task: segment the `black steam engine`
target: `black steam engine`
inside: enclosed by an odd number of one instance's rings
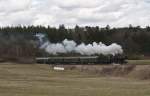
[[[127,57],[124,55],[114,55],[116,56],[110,55],[107,56],[101,55],[97,56],[70,56],[72,57],[68,56],[63,56],[59,57],[61,56],[57,57],[59,56],[55,57],[57,56],[53,57],[40,57],[36,58],[36,62],[39,63],[44,64],[42,63],[47,64],[80,64],[78,65],[83,64],[110,64],[114,63],[119,64],[125,64],[126,62]]]

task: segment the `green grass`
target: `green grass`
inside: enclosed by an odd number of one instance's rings
[[[142,65],[146,64],[150,64],[150,60],[127,60],[128,64],[144,64]]]
[[[0,67],[0,96],[150,96],[150,82],[148,81],[141,81],[132,79],[103,77],[99,77],[95,75],[90,75],[86,73],[82,73],[77,71],[64,71],[62,72],[54,71],[47,65],[39,65],[37,64],[33,65],[29,65],[9,64],[1,64]]]

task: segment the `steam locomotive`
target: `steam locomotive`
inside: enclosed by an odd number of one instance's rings
[[[126,61],[127,57],[124,55],[114,55],[116,56],[109,55],[107,56],[101,55],[97,56],[71,56],[71,57],[69,56],[65,57],[67,56],[51,57],[40,57],[36,58],[36,62],[39,63],[44,64],[42,63],[47,64],[113,64],[111,63],[123,64],[127,63]]]

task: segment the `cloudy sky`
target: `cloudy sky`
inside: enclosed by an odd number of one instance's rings
[[[142,26],[150,25],[150,0],[0,0],[0,26],[15,25],[42,25],[46,26],[49,25],[53,26],[57,26],[60,24],[64,24],[67,26],[74,26],[77,24],[81,26],[87,26],[85,25],[96,26],[105,26],[108,24],[111,26],[116,27],[129,26],[127,25],[131,24],[135,26],[139,25]]]

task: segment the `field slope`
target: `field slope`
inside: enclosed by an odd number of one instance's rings
[[[117,78],[101,77],[94,75],[89,75],[85,73],[81,73],[76,71],[70,71],[58,72],[54,71],[47,65],[40,65],[36,64],[32,65],[24,64],[1,64],[0,67],[0,96],[150,96],[150,82],[148,81],[142,81],[129,79]]]

